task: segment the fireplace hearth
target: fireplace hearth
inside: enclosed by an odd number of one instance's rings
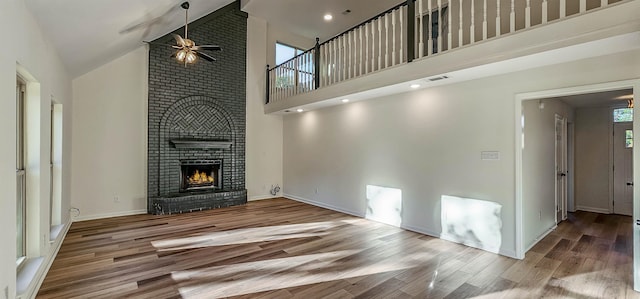
[[[195,190],[211,190],[222,189],[222,160],[183,160],[181,163],[181,173],[180,192],[185,192]]]

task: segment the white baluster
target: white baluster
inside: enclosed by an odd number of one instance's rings
[[[334,83],[337,83],[341,81],[342,65],[342,44],[341,37],[339,37],[335,39],[336,46],[335,61],[334,67],[335,69],[335,79]]]
[[[470,35],[470,42],[472,45],[475,41],[475,0],[471,0],[471,16]]]
[[[322,45],[320,45],[320,54],[321,60],[319,64],[321,66],[321,70],[320,75],[321,75],[320,80],[320,86],[317,86],[317,88],[321,87],[326,85],[327,65],[327,53],[325,50],[326,43]]]
[[[421,27],[426,27],[427,31],[426,33],[427,35],[427,54],[424,55],[429,55],[433,54],[433,28],[430,28],[433,26],[433,22],[431,19],[432,16],[433,18],[431,3],[432,5],[431,0],[427,0],[427,16],[430,16],[426,19],[428,19],[427,26],[423,26]]]
[[[346,63],[347,69],[347,77],[344,79],[348,79],[352,77],[352,54],[353,50],[352,41],[351,34],[352,36],[353,31],[349,32],[345,35],[345,36],[347,40]]]
[[[531,25],[531,13],[530,0],[526,0],[525,15],[525,28],[529,28]]]
[[[306,73],[307,81],[307,91],[313,90],[314,86],[314,71],[311,66],[313,65],[313,58],[315,54],[315,50],[311,51],[307,54],[307,61],[306,65],[307,75]]]
[[[399,12],[400,34],[399,43],[400,41],[399,58],[399,63],[403,63],[404,62],[404,58],[403,54],[404,50],[403,46],[404,42],[404,37],[405,35],[403,30],[404,30],[403,26],[404,22],[404,18],[403,16],[405,12],[406,8],[405,7],[407,6],[402,6]]]
[[[452,6],[450,2],[447,11],[448,18],[447,16],[448,22],[448,45],[447,49],[449,50],[452,49],[452,14],[451,12]]]
[[[580,5],[579,10],[580,8],[579,12],[582,13],[586,12],[586,0],[580,0]]]
[[[436,28],[438,33],[437,42],[438,48],[438,52],[441,52],[443,47],[443,36],[442,38],[443,29],[442,31],[443,26],[443,22],[441,13],[442,11],[442,0],[438,0],[437,5],[438,5],[437,12],[436,11],[438,18],[438,27]]]
[[[364,59],[363,38],[363,33],[364,29],[365,28],[361,27],[358,29],[359,33],[359,41],[360,47],[359,45],[360,51],[360,56],[358,60],[358,64],[359,68],[358,71],[358,75],[362,75],[363,73],[363,63],[362,63]]]
[[[357,73],[357,55],[358,51],[357,34],[357,29],[354,29],[352,35],[353,39],[352,50],[352,77],[355,77]]]
[[[280,97],[281,87],[277,87],[277,84],[275,84],[279,81],[276,79],[280,78],[281,74],[280,73],[280,67],[276,68],[274,74],[275,72],[274,81],[274,85],[276,85],[276,89],[273,90],[277,91],[275,93],[275,97],[276,99],[280,99]]]
[[[459,33],[458,31],[459,39],[459,47],[463,46],[463,13],[462,0],[459,0]]]
[[[341,81],[343,81],[347,80],[348,59],[347,61],[348,54],[347,41],[345,34],[341,36],[342,44],[342,62],[341,60],[342,74]]]
[[[511,0],[511,4],[510,19],[510,33],[516,32],[515,31],[515,5],[514,0]]]
[[[288,64],[289,75],[290,81],[289,96],[293,96],[295,93],[295,88],[296,84],[295,77],[296,79],[296,74],[294,70],[294,66],[293,61],[292,59]]]
[[[364,25],[365,33],[365,49],[364,68],[365,74],[369,73],[369,27],[370,24],[368,23]]]
[[[379,46],[378,53],[378,70],[382,69],[382,19],[380,18],[378,18],[378,48]]]
[[[384,20],[385,40],[385,45],[384,62],[385,68],[389,66],[389,15],[387,14],[383,16]]]
[[[560,0],[560,19],[565,18],[566,16],[566,0]]]
[[[600,7],[604,7],[608,5],[608,1],[606,0],[601,0],[601,2]]]
[[[396,63],[396,33],[395,35],[396,29],[396,10],[395,10],[391,12],[392,20],[391,22],[392,26],[391,25],[392,31],[392,52],[391,57],[392,55],[391,61],[391,65],[395,65]]]
[[[337,71],[338,59],[338,50],[339,52],[337,39],[332,40],[332,49],[333,47],[332,54],[332,83],[336,83],[337,81],[337,75],[338,69]]]
[[[335,71],[334,68],[334,58],[335,46],[334,41],[329,41],[331,42],[327,43],[327,48],[329,48],[328,53],[328,76],[327,85],[333,84],[334,80],[333,79]]]
[[[334,39],[332,43],[333,43],[333,62],[332,69],[333,73],[332,77],[332,83],[336,83],[338,79],[338,74],[339,46],[338,39]]]
[[[372,20],[371,25],[371,52],[371,70],[372,72],[376,70],[376,50],[375,52],[376,44],[376,37],[375,39],[376,33],[375,35],[376,29],[375,20]]]
[[[487,16],[487,0],[483,0],[483,23],[482,27],[483,31],[483,35],[482,40],[486,40],[488,36],[488,30],[487,25],[488,27]]]
[[[418,35],[418,58],[423,57],[424,55],[424,38],[423,11],[423,1],[425,0],[418,0],[418,13],[419,17],[416,23]],[[430,5],[431,1],[427,0],[429,4],[428,4],[430,8]]]
[[[546,24],[548,21],[548,2],[547,0],[543,0],[542,7],[542,24]]]
[[[497,7],[496,12],[496,37],[499,37],[501,34],[501,14],[500,1],[502,0],[496,0]]]

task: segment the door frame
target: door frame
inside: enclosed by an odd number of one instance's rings
[[[523,151],[522,147],[523,133],[523,101],[530,100],[583,94],[624,89],[633,89],[634,98],[640,98],[640,79],[626,80],[572,87],[531,92],[515,94],[514,124],[515,144],[515,220],[516,257],[520,259],[524,259],[526,250],[524,242],[524,217],[522,191],[523,193]],[[634,251],[634,269],[640,269],[640,226],[634,225],[634,239],[633,243]],[[636,202],[640,203],[640,183],[634,189],[634,219],[640,219],[640,204],[635,204]],[[633,155],[633,172],[640,174],[640,150],[634,146]],[[640,273],[634,273],[634,289],[640,292]],[[640,121],[633,123],[634,131],[640,132]],[[634,115],[640,115],[640,106],[636,105],[634,108]]]
[[[555,134],[555,151],[554,155],[555,167],[555,197],[556,211],[555,215],[556,217],[555,224],[559,223],[567,218],[568,184],[569,179],[568,174],[568,151],[567,128],[568,122],[566,117],[556,113],[554,117],[554,126],[556,130],[558,129],[557,127],[558,121],[561,121],[561,128],[562,144],[558,144],[557,131]],[[557,153],[558,155],[558,146],[562,146],[562,164],[561,169],[565,172],[564,177],[564,188],[562,198],[559,198],[558,193],[558,188],[562,188],[558,184],[558,175],[559,163]],[[560,212],[560,218],[558,218],[558,212]]]

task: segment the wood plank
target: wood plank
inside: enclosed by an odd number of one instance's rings
[[[38,293],[37,298],[218,298],[222,297],[247,298],[490,298],[568,297],[573,298],[634,298],[639,295],[632,288],[632,221],[630,217],[583,212],[569,213],[568,219],[527,253],[524,260],[516,260],[424,235],[282,198],[252,202],[242,206],[178,215],[135,215],[73,223]]]

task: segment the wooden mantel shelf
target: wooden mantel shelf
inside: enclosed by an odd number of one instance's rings
[[[233,143],[229,141],[209,140],[185,139],[174,139],[169,141],[173,144],[175,148],[180,149],[229,149]]]

